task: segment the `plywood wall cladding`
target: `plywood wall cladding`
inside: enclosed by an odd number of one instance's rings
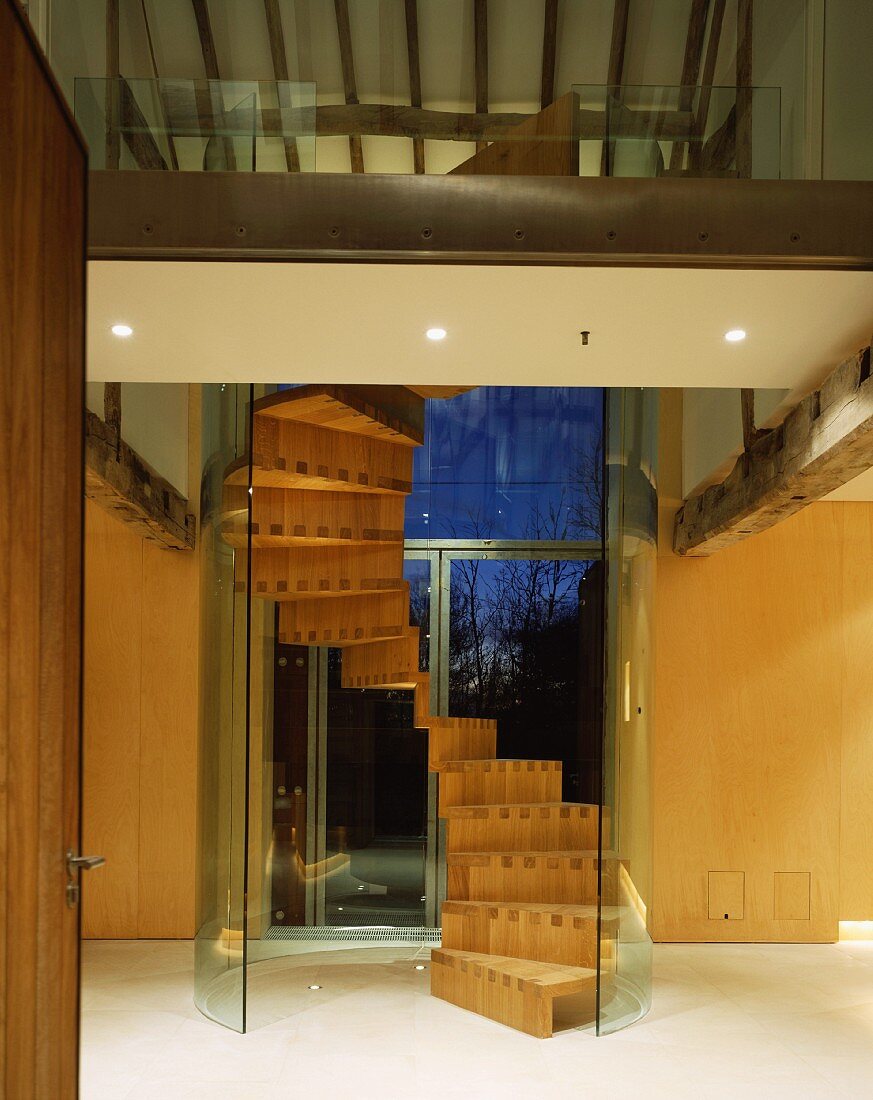
[[[398,495],[321,492],[313,490],[288,490],[259,488],[252,493],[251,545],[256,548],[309,545],[322,547],[331,543],[348,546],[371,545],[378,543],[403,543],[404,498]],[[248,545],[248,495],[244,486],[228,488],[225,504],[230,513],[221,534],[233,546],[244,548]]]
[[[195,831],[197,778],[198,570],[196,556],[169,553],[89,501],[86,505],[83,844],[107,856],[107,864],[84,885],[81,931],[86,938],[138,938],[187,937],[194,935]]]
[[[0,1097],[72,1100],[78,1093],[78,908],[67,906],[66,850],[79,849],[79,776],[81,632],[81,514],[83,490],[86,151],[17,3],[0,0],[0,381],[3,395],[0,471],[3,499],[0,511],[0,957]]]
[[[443,949],[433,954],[432,993],[542,1037],[551,1035],[553,999],[595,988],[598,953],[597,890],[599,872],[597,807],[561,802],[562,778],[560,761],[496,761],[496,722],[489,719],[430,715],[430,674],[419,670],[419,628],[410,626],[409,587],[403,579],[403,494],[411,489],[411,434],[385,443],[384,430],[400,406],[416,408],[423,424],[423,397],[386,392],[386,409],[380,409],[379,387],[350,396],[333,386],[327,394],[305,386],[258,402],[254,411],[254,484],[251,497],[252,538],[248,544],[249,496],[244,463],[226,472],[224,538],[242,551],[236,555],[236,589],[250,591],[254,613],[268,624],[278,603],[278,640],[282,643],[342,647],[342,687],[408,689],[414,691],[414,722],[429,729],[429,768],[439,774],[440,807],[448,832],[450,902],[466,901],[444,928]],[[261,728],[260,715],[252,712],[253,731]],[[488,902],[486,916],[476,907]]]
[[[758,536],[703,560],[659,559],[656,679],[654,936],[662,940],[734,940],[823,941],[836,939],[839,919],[869,919],[873,914],[873,711],[869,659],[873,635],[873,587],[868,566],[873,557],[873,505],[862,502],[817,503]]]

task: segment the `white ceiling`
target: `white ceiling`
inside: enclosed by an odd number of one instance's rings
[[[801,393],[813,387],[847,355],[869,342],[873,325],[873,272],[736,270],[279,263],[92,261],[89,266],[88,370],[91,380],[152,381],[368,382],[408,384],[473,384],[784,388]],[[120,320],[133,326],[134,335],[125,341],[111,335],[110,326]],[[722,333],[740,326],[749,332],[744,344],[727,344]],[[425,340],[423,331],[438,324],[449,332],[441,344]],[[590,344],[583,348],[579,332],[590,329]]]

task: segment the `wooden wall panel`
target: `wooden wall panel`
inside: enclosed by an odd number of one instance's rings
[[[833,507],[842,522],[843,704],[840,894],[840,919],[846,921],[873,920],[873,581],[873,502],[842,502],[814,507]]]
[[[839,629],[841,606],[833,562],[840,552],[840,530],[831,512],[818,516],[809,509],[774,529],[699,563],[661,558],[659,571],[656,693],[655,802],[655,938],[702,940],[835,939],[837,930],[841,647]],[[813,910],[809,928],[784,927],[773,919],[773,873],[806,870],[812,873]],[[745,872],[745,903],[743,920],[710,920],[706,909],[707,872],[727,869]]]
[[[86,502],[83,752],[83,843],[86,849],[106,856],[107,865],[83,884],[83,936],[97,938],[109,935],[136,937],[138,919],[138,854],[140,811],[139,783],[142,634],[142,538],[131,528],[117,520],[91,501]]]
[[[148,938],[194,936],[197,747],[199,636],[199,575],[197,554],[169,552],[146,540],[143,544],[142,694],[139,775],[140,811],[138,936]]]
[[[654,938],[661,940],[828,941],[837,937],[839,919],[873,917],[873,865],[869,847],[873,828],[873,706],[869,665],[873,625],[873,505],[821,502],[748,541],[697,562],[666,555],[659,559],[656,666]],[[710,920],[707,913],[708,872],[731,869],[746,874],[743,920]],[[810,919],[775,919],[774,895],[776,873],[809,873]]]
[[[80,732],[82,424],[84,397],[84,293],[86,161],[85,150],[17,4],[0,0],[0,405],[0,757],[0,1097],[73,1099],[77,1093],[78,1029],[78,909],[66,906],[66,849],[79,847],[79,744]]]
[[[88,884],[83,900],[83,935],[89,938],[169,938],[194,936],[198,675],[198,568],[195,554],[164,550],[89,501],[86,506],[84,775],[83,780],[83,843],[107,856],[107,865]]]

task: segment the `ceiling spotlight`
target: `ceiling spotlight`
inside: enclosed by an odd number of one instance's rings
[[[428,339],[434,341],[441,341],[446,337],[447,332],[444,328],[438,327],[433,327],[426,330],[425,334]]]
[[[316,991],[321,989],[322,987],[320,985],[316,984],[308,985],[308,989],[312,991]]]
[[[424,971],[427,967],[423,964],[417,964],[413,967],[417,971]]]
[[[126,324],[120,323],[111,326],[111,331],[115,336],[123,338],[130,337],[133,333],[132,327]]]
[[[738,328],[739,329],[731,329],[724,334],[724,339],[729,342],[734,343],[743,341],[746,337],[746,331]]]

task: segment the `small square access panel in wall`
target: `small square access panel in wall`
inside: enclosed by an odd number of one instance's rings
[[[741,871],[709,871],[708,876],[708,915],[710,920],[742,920],[744,916],[744,902],[745,874]]]
[[[774,918],[778,920],[810,920],[810,895],[811,879],[810,872],[774,872]]]

